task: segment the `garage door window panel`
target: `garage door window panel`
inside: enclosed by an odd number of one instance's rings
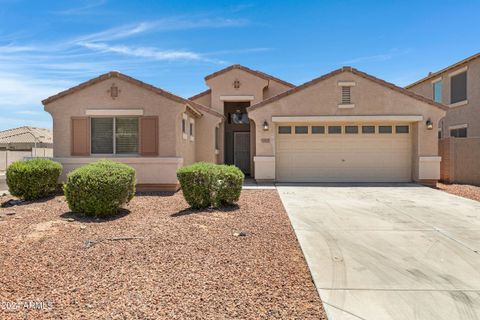
[[[341,134],[342,132],[342,126],[328,126],[328,133],[331,134]]]
[[[392,126],[379,126],[379,133],[382,134],[391,134],[392,132]]]
[[[308,134],[308,126],[295,126],[295,134]]]
[[[312,126],[312,134],[325,134],[325,126]]]
[[[278,131],[279,134],[291,134],[291,126],[279,126]]]
[[[375,134],[375,126],[373,126],[367,125],[369,126],[362,126],[362,133],[365,134]]]
[[[345,133],[348,134],[358,134],[358,126],[345,126]]]
[[[409,126],[405,125],[399,125],[401,126],[396,126],[395,128],[395,132],[398,134],[408,134],[409,132]]]

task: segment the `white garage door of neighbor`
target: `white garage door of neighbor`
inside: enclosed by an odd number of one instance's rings
[[[360,124],[355,130],[355,125],[331,125],[337,128],[331,128],[327,125],[306,125],[282,124],[276,127],[276,167],[277,181],[284,182],[406,182],[411,181],[412,150],[412,137],[410,125],[371,125],[364,129]]]

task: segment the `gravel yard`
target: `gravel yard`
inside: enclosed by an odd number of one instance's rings
[[[447,184],[437,183],[437,188],[446,192],[457,195],[463,197],[478,201],[480,201],[480,187],[478,186],[469,185],[453,184]]]
[[[70,212],[62,195],[49,200],[0,209],[0,319],[326,319],[320,301],[304,259],[276,190],[244,190],[238,207],[222,210],[190,211],[180,192],[173,194],[145,194],[137,196],[120,216],[107,220],[84,219]],[[25,309],[15,304],[33,301],[38,304]],[[245,232],[247,236],[238,236],[239,232]],[[2,202],[9,199],[3,196]]]

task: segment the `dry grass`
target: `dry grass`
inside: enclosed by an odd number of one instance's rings
[[[44,301],[52,304],[50,308],[42,309],[3,310],[0,303],[0,319],[320,319],[325,317],[321,304],[287,216],[275,190],[244,190],[238,207],[221,210],[191,211],[180,194],[145,194],[136,197],[120,215],[107,221],[84,218],[69,212],[63,195],[48,200],[0,210],[0,302]],[[245,237],[233,236],[239,230],[248,233]],[[4,214],[13,211],[17,214],[10,216]]]

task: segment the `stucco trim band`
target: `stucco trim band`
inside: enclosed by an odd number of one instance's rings
[[[384,121],[414,122],[423,121],[423,115],[355,115],[353,116],[272,116],[272,122],[282,123],[291,122],[361,122]]]
[[[101,157],[65,157],[55,158],[52,160],[59,162],[69,164],[85,164],[93,162],[102,159],[107,159],[125,163],[145,164],[150,163],[173,164],[183,164],[183,158],[179,157],[132,157],[110,156],[103,156]]]
[[[145,110],[141,109],[87,109],[85,112],[86,115],[93,116],[143,116]]]
[[[243,101],[252,101],[254,100],[254,96],[252,95],[221,95],[220,98],[221,101],[232,101],[236,102]]]

